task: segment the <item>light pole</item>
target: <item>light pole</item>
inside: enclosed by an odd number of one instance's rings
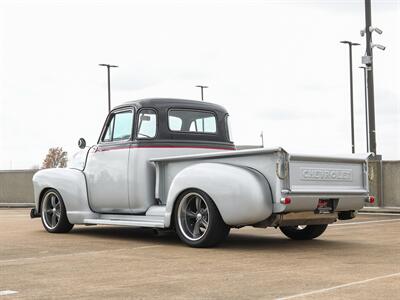
[[[358,67],[362,69],[363,69],[364,77],[364,85],[365,103],[365,113],[366,131],[366,142],[367,152],[369,152],[369,128],[368,123],[369,125],[368,116],[368,99],[367,80],[367,75],[368,67],[362,66]]]
[[[203,89],[208,88],[208,86],[202,85],[198,85],[195,87],[199,87],[201,90],[201,100],[204,101]]]
[[[260,136],[261,140],[262,148],[264,148],[264,135],[262,130]]]
[[[351,42],[349,41],[342,41],[339,43],[348,44],[349,48],[349,57],[350,77],[350,95],[351,115],[351,131],[352,149],[352,153],[355,153],[355,149],[354,132],[354,116],[353,97],[353,82],[352,63],[352,46],[357,46],[361,44]]]
[[[115,67],[119,67],[115,65],[105,64],[99,64],[99,66],[103,66],[107,67],[108,84],[108,112],[112,111],[111,110],[111,99],[110,82],[110,68]]]

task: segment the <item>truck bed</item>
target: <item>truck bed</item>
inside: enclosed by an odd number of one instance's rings
[[[150,159],[156,165],[156,197],[161,203],[166,204],[169,188],[175,176],[182,170],[190,165],[202,163],[222,163],[254,169],[261,173],[267,180],[271,189],[273,213],[300,211],[313,211],[316,207],[320,198],[336,199],[336,211],[357,210],[363,207],[365,198],[368,197],[368,167],[367,162],[368,154],[332,156],[308,155],[290,154],[280,147],[272,148],[242,150],[170,157],[156,158]],[[291,196],[292,200],[291,205],[283,205],[280,201],[281,197]]]

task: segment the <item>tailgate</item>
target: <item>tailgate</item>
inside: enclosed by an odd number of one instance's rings
[[[318,156],[290,155],[289,160],[289,189],[292,193],[323,194],[368,194],[368,181],[367,154],[364,158],[352,157],[326,157]]]

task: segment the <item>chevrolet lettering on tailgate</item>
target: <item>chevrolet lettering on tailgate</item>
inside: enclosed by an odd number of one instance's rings
[[[302,180],[311,181],[352,181],[352,170],[350,169],[337,169],[315,168],[302,168],[301,171],[302,176]]]

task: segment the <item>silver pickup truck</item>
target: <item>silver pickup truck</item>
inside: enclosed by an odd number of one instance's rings
[[[228,236],[230,229],[246,226],[262,227],[279,227],[286,236],[293,239],[312,239],[321,235],[329,224],[339,219],[352,219],[365,203],[374,201],[368,190],[368,155],[358,156],[351,155],[334,157],[290,154],[281,148],[236,150],[229,131],[229,115],[223,107],[215,104],[197,101],[170,99],[146,99],[126,103],[113,109],[107,117],[96,146],[86,147],[85,139],[80,139],[79,145],[82,150],[74,158],[68,169],[48,169],[37,172],[33,179],[36,206],[31,213],[31,217],[41,217],[44,228],[51,233],[69,232],[75,224],[95,224],[174,229],[182,241],[193,247],[210,247],[222,241]]]

